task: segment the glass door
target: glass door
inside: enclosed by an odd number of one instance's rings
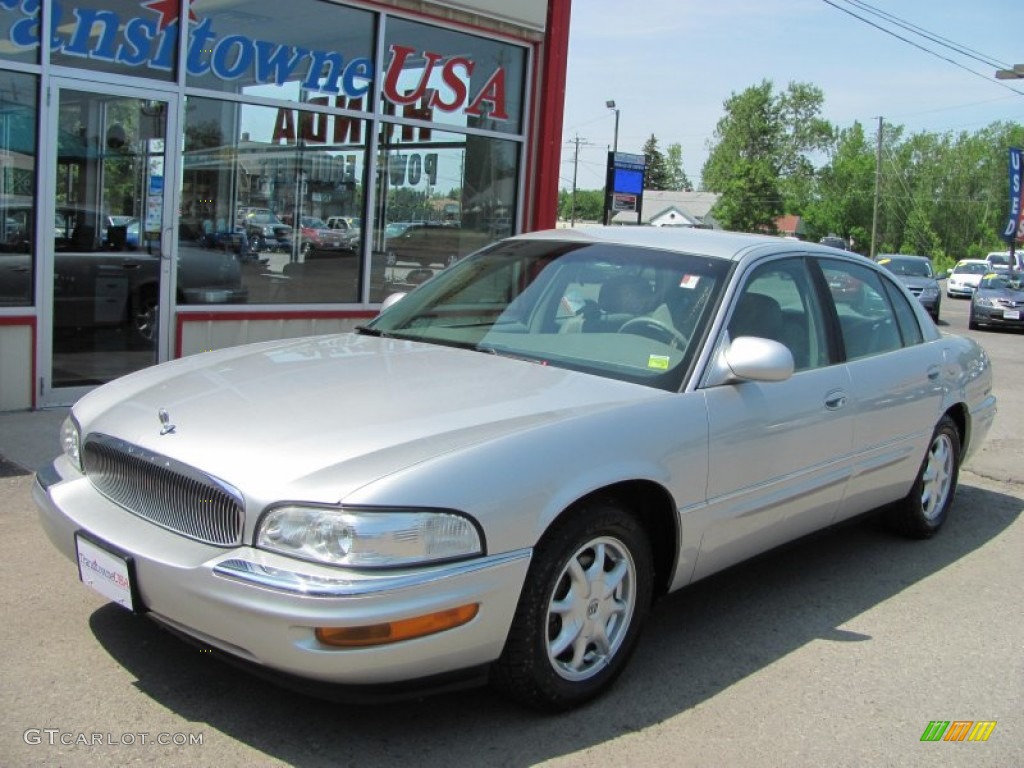
[[[68,404],[95,386],[165,359],[169,340],[164,332],[170,305],[172,226],[165,176],[170,172],[168,130],[172,101],[152,98],[154,94],[120,86],[96,90],[75,81],[55,82],[50,93],[48,173],[51,182],[40,215],[38,247],[43,254],[43,297],[40,399],[42,405]]]

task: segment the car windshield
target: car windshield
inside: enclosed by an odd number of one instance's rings
[[[385,232],[385,237],[396,237],[408,230],[411,225],[408,223],[394,222],[386,225]]]
[[[932,277],[933,273],[929,262],[922,259],[916,259],[893,257],[880,258],[878,264],[883,266],[896,275],[915,277]]]
[[[954,267],[953,272],[955,274],[978,274],[985,275],[989,270],[989,266],[985,263],[980,262],[976,263],[960,264]]]
[[[706,332],[732,262],[710,257],[612,245],[554,241],[510,241],[501,242],[453,265],[388,308],[361,331],[365,333],[446,345],[517,358],[675,391],[681,386]]]
[[[985,276],[981,282],[980,288],[984,290],[1007,290],[1015,292],[1020,292],[1024,291],[1024,277],[1018,273],[1013,273],[1001,272],[999,273],[990,273]]]
[[[325,229],[328,227],[320,218],[307,216],[300,217],[301,226],[308,228]]]

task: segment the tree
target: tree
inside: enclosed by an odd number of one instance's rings
[[[578,221],[601,221],[603,218],[604,190],[576,190],[575,201],[575,212],[573,208],[573,197],[571,191],[563,189],[559,191],[558,218],[565,221],[570,221],[574,219]]]
[[[815,241],[826,235],[834,233],[848,240],[854,240],[856,250],[867,252],[870,247],[870,229],[872,220],[876,163],[874,143],[869,140],[862,125],[856,121],[851,128],[838,131],[834,144],[828,151],[830,157],[828,163],[818,171],[813,187],[812,198],[802,209],[805,233],[808,238]]]
[[[669,172],[664,156],[658,148],[656,136],[652,134],[642,147],[642,152],[647,158],[647,169],[645,183],[645,189],[654,190],[666,190],[671,188]]]
[[[715,217],[728,229],[759,232],[775,232],[775,219],[785,212],[798,213],[813,197],[815,169],[811,156],[827,149],[833,141],[833,127],[818,116],[824,100],[822,90],[810,84],[791,82],[785,91],[776,94],[770,81],[765,80],[739,94],[733,94],[724,104],[726,114],[717,124],[711,150],[702,174],[704,188],[722,195],[714,211]]]
[[[682,149],[680,143],[674,143],[669,145],[667,149],[666,164],[668,183],[668,189],[673,190],[692,190],[692,185],[683,168]]]

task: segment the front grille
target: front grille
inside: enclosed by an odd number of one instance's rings
[[[220,546],[238,546],[241,542],[244,519],[244,507],[240,493],[229,485],[178,461],[116,438],[100,434],[90,434],[85,443],[83,459],[86,472],[94,487],[110,499],[127,510],[162,527],[198,541]]]

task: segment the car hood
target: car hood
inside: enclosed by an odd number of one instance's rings
[[[932,287],[938,285],[935,279],[927,277],[909,276],[904,275],[897,278],[910,289],[923,289],[927,287]]]
[[[490,354],[412,342],[347,334],[284,342],[274,342],[193,356],[135,373],[99,388],[76,404],[74,412],[86,434],[99,431],[197,467],[242,489],[247,495],[272,499],[286,490],[302,489],[305,500],[335,502],[364,484],[423,461],[505,435],[640,400],[670,396],[660,390]],[[166,410],[173,432],[161,435],[160,409]]]

